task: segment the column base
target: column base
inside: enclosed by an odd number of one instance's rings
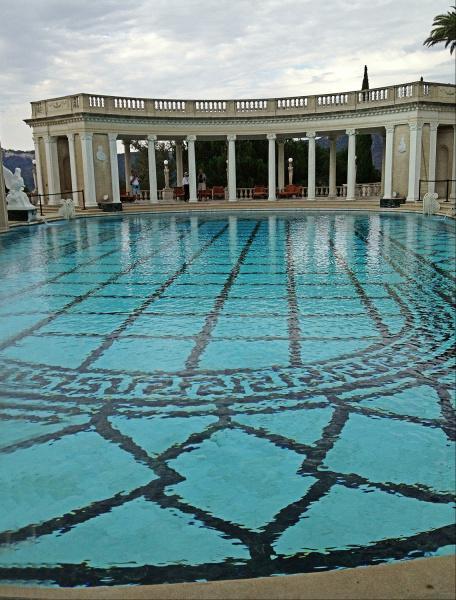
[[[198,202],[197,198],[190,198],[189,201],[189,203],[196,203]]]
[[[231,202],[237,202],[238,199],[236,198],[228,198],[228,201]]]
[[[268,198],[268,201],[275,201],[278,199],[275,197],[272,197]]]
[[[406,199],[406,203],[410,203],[411,202],[416,203],[414,202],[419,202],[419,199],[417,198],[411,197],[407,197]]]
[[[308,201],[316,201],[316,197],[305,197],[304,199]]]

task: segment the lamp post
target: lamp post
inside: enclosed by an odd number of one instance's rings
[[[292,185],[293,181],[293,158],[289,157],[291,158],[288,158],[288,173],[289,185]]]

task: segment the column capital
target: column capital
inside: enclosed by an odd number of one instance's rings
[[[352,136],[356,135],[356,129],[352,128],[348,129],[346,129],[346,134],[350,136]]]
[[[92,140],[93,138],[93,133],[89,132],[84,132],[80,134],[80,137],[82,141]]]
[[[74,141],[74,139],[75,133],[73,132],[69,132],[71,133],[67,133],[66,136],[69,142],[70,141]]]
[[[275,140],[277,137],[278,136],[274,133],[267,133],[267,135],[266,136],[268,140]]]
[[[227,139],[230,143],[230,141],[235,141],[237,136],[235,135],[237,134],[229,134],[227,135]]]
[[[417,131],[422,130],[423,126],[423,124],[422,123],[414,122],[409,122],[409,127],[411,131]]]
[[[310,139],[315,139],[316,135],[316,132],[306,132],[306,137]]]
[[[156,142],[157,140],[157,135],[147,135],[147,141],[150,142]]]
[[[118,140],[117,139],[118,133],[108,133],[108,138],[110,142]]]
[[[437,131],[439,124],[438,122],[434,121],[429,123],[430,129],[432,131]]]
[[[283,145],[283,146],[285,145],[285,141],[284,139],[280,139],[280,137],[277,141],[278,146],[279,145]]]
[[[395,125],[386,125],[385,128],[385,132],[386,134],[390,134],[394,133],[395,127]]]
[[[196,135],[188,135],[186,138],[187,142],[195,142],[197,138]]]
[[[338,136],[339,138],[338,134],[334,133],[332,134],[331,134],[327,136],[330,141],[336,141],[337,143]]]
[[[37,134],[33,134],[32,138],[34,143],[38,143],[41,136],[42,137],[44,136]]]

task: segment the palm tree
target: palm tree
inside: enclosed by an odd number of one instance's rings
[[[438,15],[434,18],[433,27],[429,37],[425,40],[423,44],[430,47],[438,43],[445,43],[445,48],[450,47],[451,55],[456,48],[456,6],[452,6],[452,11],[450,11],[445,14]]]

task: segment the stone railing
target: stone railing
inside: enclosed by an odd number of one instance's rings
[[[255,117],[259,115],[269,116],[289,114],[298,114],[302,115],[347,110],[354,111],[373,106],[392,106],[416,101],[451,104],[456,103],[455,86],[447,84],[424,82],[419,81],[410,83],[384,87],[363,91],[357,91],[283,98],[219,100],[155,99],[83,94],[32,102],[32,118],[37,119],[79,113],[88,113],[118,115],[137,115],[153,117],[178,116],[217,118],[218,117]]]

